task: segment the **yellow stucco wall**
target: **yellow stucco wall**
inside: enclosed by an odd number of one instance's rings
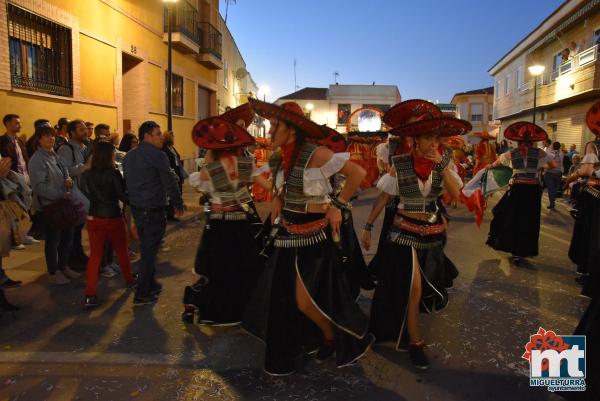
[[[80,56],[83,61],[80,66],[81,82],[81,95],[83,98],[106,102],[115,102],[114,79],[117,73],[116,53],[116,49],[108,45],[97,40],[84,35],[80,35]]]
[[[40,118],[47,118],[54,126],[60,117],[67,117],[71,119],[79,118],[88,121],[97,122],[104,122],[108,124],[112,127],[116,127],[117,123],[117,111],[115,107],[107,107],[75,102],[70,102],[59,100],[48,101],[48,99],[25,94],[0,91],[0,114],[13,113],[20,115],[23,128],[21,132],[29,136],[33,133],[33,125],[34,121]]]

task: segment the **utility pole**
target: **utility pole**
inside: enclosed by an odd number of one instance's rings
[[[299,88],[297,84],[297,75],[296,71],[297,67],[297,60],[295,57],[293,61],[294,75],[294,91],[298,90]]]
[[[339,77],[339,73],[338,71],[334,71],[334,83],[337,85],[338,84],[337,79]]]

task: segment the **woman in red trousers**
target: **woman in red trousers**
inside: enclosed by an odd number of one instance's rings
[[[115,150],[110,142],[98,142],[94,148],[91,164],[91,169],[84,173],[83,183],[84,191],[89,198],[90,202],[87,224],[88,235],[90,244],[90,255],[87,267],[85,298],[85,307],[94,307],[99,304],[96,292],[100,266],[106,241],[110,242],[118,257],[122,273],[128,288],[135,286],[135,280],[132,274],[130,262],[128,255],[126,227],[120,202],[124,204],[126,200],[124,181],[121,174],[115,165]]]

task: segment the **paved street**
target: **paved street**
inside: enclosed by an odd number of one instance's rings
[[[180,319],[182,290],[192,279],[191,269],[201,225],[194,221],[192,209],[183,222],[170,226],[167,241],[171,249],[161,254],[159,277],[165,289],[157,305],[132,307],[133,292],[125,289],[119,277],[101,280],[99,295],[104,304],[91,312],[83,310],[83,280],[64,287],[51,287],[45,283],[42,245],[35,245],[24,251],[15,251],[6,262],[10,276],[26,282],[22,288],[7,290],[8,298],[23,308],[15,318],[6,315],[0,318],[0,400],[22,401],[95,400],[254,400],[258,401],[331,400],[445,400],[560,400],[546,391],[529,389],[527,364],[521,357],[524,345],[539,326],[564,334],[571,333],[589,300],[579,297],[573,266],[566,256],[573,222],[563,205],[551,213],[543,206],[540,254],[531,267],[509,267],[506,255],[492,250],[484,245],[489,225],[489,211],[481,228],[477,228],[465,208],[453,209],[447,253],[461,271],[451,292],[449,306],[439,314],[422,316],[432,366],[427,373],[416,372],[405,354],[386,347],[377,347],[352,368],[338,369],[330,362],[320,366],[308,360],[303,371],[290,378],[273,379],[261,373],[263,345],[239,328],[214,328],[184,325]],[[368,192],[357,201],[354,210],[356,227],[363,226],[374,195]],[[368,310],[370,293],[364,293],[360,302]],[[195,204],[194,194],[188,194],[187,204]],[[500,198],[496,195],[489,208]]]

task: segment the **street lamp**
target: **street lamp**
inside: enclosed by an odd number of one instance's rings
[[[311,103],[307,103],[305,107],[306,107],[306,108],[309,112],[313,110],[314,109],[314,105]]]
[[[541,65],[533,65],[528,68],[529,72],[534,76],[534,84],[533,105],[533,122],[535,125],[536,117],[536,109],[537,87],[537,77],[543,73],[545,69],[545,66]]]
[[[168,50],[167,83],[167,113],[168,121],[167,125],[169,131],[172,131],[172,15],[173,9],[172,11],[173,4],[177,2],[177,0],[163,0],[166,5],[168,37]]]
[[[260,98],[262,94],[263,100],[264,101],[266,101],[266,97],[270,92],[271,90],[269,86],[267,85],[263,85],[261,86],[260,86],[257,93]]]

